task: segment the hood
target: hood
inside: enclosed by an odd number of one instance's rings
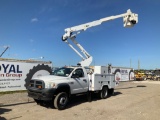
[[[69,78],[67,77],[58,76],[52,75],[48,75],[44,76],[39,76],[32,79],[36,79],[46,81],[51,81],[64,80]]]

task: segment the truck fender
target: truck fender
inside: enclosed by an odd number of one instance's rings
[[[109,88],[107,84],[103,84],[105,85],[101,86],[101,90],[104,88],[102,87],[106,87]]]
[[[58,84],[57,87],[57,88],[55,93],[56,95],[61,92],[66,92],[70,97],[71,92],[70,91],[70,86],[66,83],[60,83],[62,84]]]

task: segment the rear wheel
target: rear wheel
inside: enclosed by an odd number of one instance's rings
[[[58,109],[58,110],[62,110],[65,109],[66,106],[68,102],[68,94],[64,92],[59,93],[55,98],[54,101],[54,107]]]
[[[99,94],[100,94],[100,98],[102,99],[106,99],[108,96],[108,87],[103,87]]]

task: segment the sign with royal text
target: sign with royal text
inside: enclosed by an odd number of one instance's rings
[[[7,91],[25,90],[26,90],[26,84],[32,77],[43,76],[41,75],[46,75],[50,74],[52,65],[51,63],[47,64],[46,63],[44,64],[41,62],[28,62],[12,61],[0,61],[0,92]]]

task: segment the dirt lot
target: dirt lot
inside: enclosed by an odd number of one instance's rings
[[[160,82],[154,81],[134,81],[130,82],[121,82],[119,86],[116,88],[114,96],[102,100],[95,97],[94,97],[92,102],[87,102],[86,100],[86,96],[81,96],[74,98],[70,101],[68,106],[66,110],[61,111],[56,110],[58,109],[50,108],[48,105],[40,106],[35,103],[32,98],[28,98],[26,93],[18,93],[1,95],[0,98],[0,120],[65,120],[107,120],[105,119],[112,120],[159,120],[160,108]]]

